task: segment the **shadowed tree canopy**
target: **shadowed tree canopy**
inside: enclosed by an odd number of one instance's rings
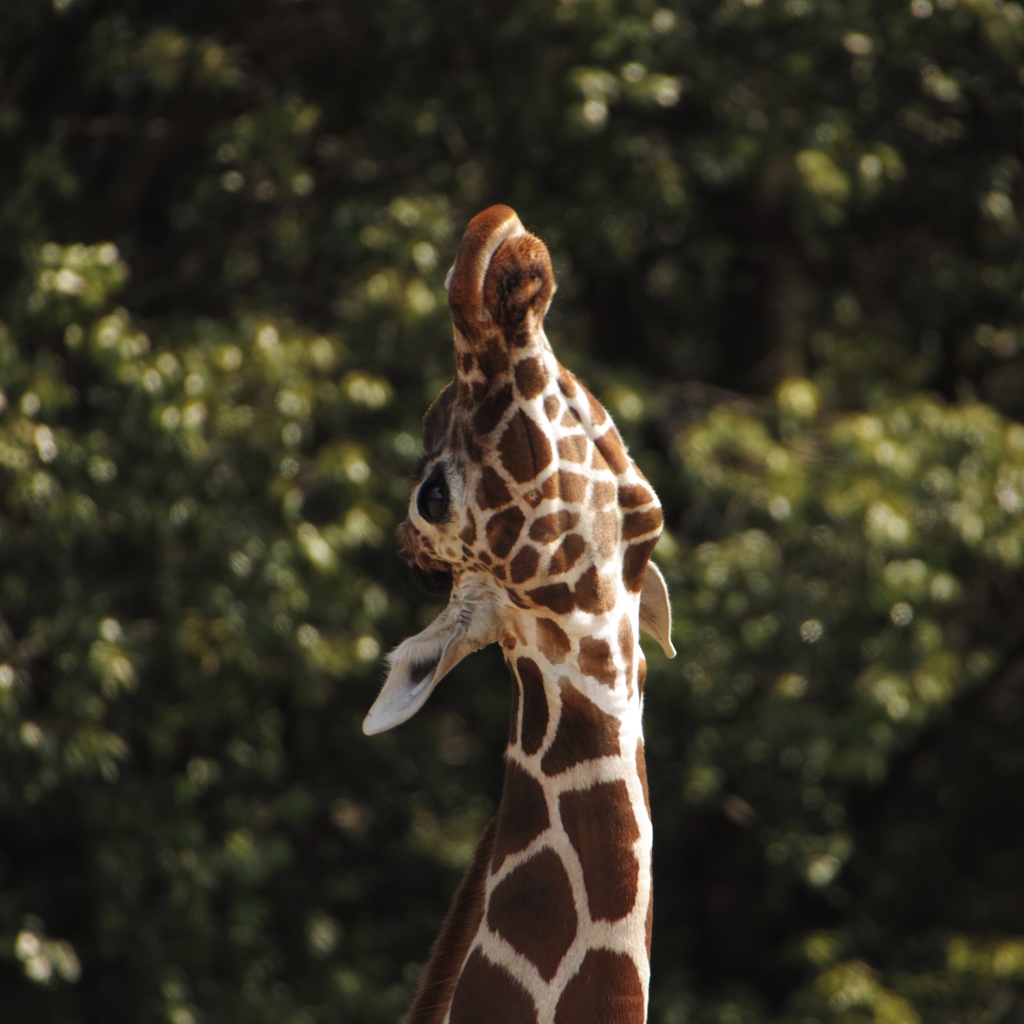
[[[415,590],[395,549],[426,407],[450,376],[452,352],[443,281],[465,222],[491,202],[507,202],[550,247],[560,287],[547,326],[555,350],[611,411],[665,505],[667,531],[655,554],[672,591],[677,661],[648,647],[646,732],[655,829],[655,906],[651,1024],[898,1024],[1024,1021],[1024,152],[1024,7],[1004,0],[527,1],[519,3],[299,0],[6,0],[0,13],[0,994],[5,1019],[41,1022],[392,1022],[403,1012],[455,884],[498,795],[508,702],[507,674],[493,649],[468,659],[408,726],[372,739],[358,731],[391,647],[433,619],[439,599]]]

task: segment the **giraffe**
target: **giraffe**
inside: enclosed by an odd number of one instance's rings
[[[647,1015],[652,910],[650,817],[641,722],[645,660],[637,639],[641,626],[672,656],[670,609],[664,579],[649,557],[663,527],[660,505],[601,404],[557,360],[542,327],[555,285],[548,249],[526,230],[513,210],[499,204],[470,221],[446,281],[454,336],[455,374],[424,415],[422,460],[399,536],[403,553],[419,572],[451,585],[449,603],[433,624],[389,653],[387,677],[362,726],[371,735],[411,718],[443,677],[468,653],[499,642],[514,681],[504,784],[498,812],[485,829],[432,950],[407,1018],[408,1024],[643,1024]]]

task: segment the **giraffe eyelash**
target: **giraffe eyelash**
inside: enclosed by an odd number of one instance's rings
[[[416,486],[423,480],[427,467],[440,457],[443,449],[437,448],[428,451],[424,451],[419,458],[413,471],[410,475],[410,481],[411,485]]]
[[[420,456],[414,469],[410,476],[410,483],[415,486],[422,480],[425,470],[438,453],[426,452]]]

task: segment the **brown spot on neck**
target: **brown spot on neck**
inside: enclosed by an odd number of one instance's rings
[[[656,531],[660,533],[663,522],[663,516],[660,508],[655,507],[641,511],[627,513],[623,520],[622,533],[623,539],[630,540]]]
[[[573,503],[582,501],[586,494],[588,480],[586,476],[566,470],[560,470],[554,474],[544,483],[543,496],[549,498],[561,498],[564,502]]]
[[[548,562],[548,575],[553,576],[568,572],[575,564],[586,549],[587,545],[581,534],[571,533],[564,538]]]
[[[650,555],[657,541],[656,537],[634,543],[629,545],[623,558],[622,571],[623,584],[630,593],[638,593],[642,590],[644,576]]]
[[[494,890],[488,903],[487,914],[488,925],[534,965],[545,980],[550,982],[577,934],[578,920],[574,905],[572,889],[567,873],[558,855],[549,846],[516,867]]]
[[[477,406],[472,418],[473,428],[478,435],[485,436],[495,429],[501,421],[512,402],[513,398],[511,384],[507,384],[489,393]]]
[[[539,564],[540,556],[536,549],[529,545],[524,545],[513,559],[510,565],[511,581],[516,584],[520,584],[532,578],[535,574]]]
[[[596,949],[588,952],[579,970],[568,983],[556,1007],[555,1024],[644,1024],[644,985],[634,963],[628,956],[605,949]]]
[[[582,463],[586,460],[588,452],[588,445],[585,436],[581,434],[574,434],[558,439],[557,448],[560,459],[567,462]]]
[[[619,474],[625,473],[631,463],[624,444],[615,426],[610,426],[608,430],[595,441],[596,447],[614,473]]]
[[[511,502],[511,494],[505,482],[499,473],[489,465],[485,465],[483,469],[477,489],[476,496],[477,503],[483,510],[499,508]]]
[[[572,610],[574,603],[573,592],[565,582],[538,587],[527,591],[527,595],[537,606],[547,608],[557,614],[565,614]]]
[[[532,399],[538,396],[545,390],[548,380],[547,373],[540,359],[533,357],[519,361],[515,368],[515,377],[516,387],[524,399]]]
[[[497,818],[491,865],[492,871],[497,871],[507,856],[524,849],[549,827],[550,821],[544,792],[539,782],[512,760],[506,766],[505,779],[500,807]]]
[[[516,674],[520,680],[522,703],[521,745],[524,753],[530,755],[536,753],[543,743],[547,730],[549,719],[548,705],[541,670],[531,658],[521,657],[516,660]]]
[[[610,611],[614,608],[616,599],[616,587],[612,578],[599,572],[596,566],[592,565],[581,576],[575,589],[575,598],[577,606],[582,610],[594,615],[603,614]]]
[[[525,517],[522,511],[516,506],[512,506],[493,515],[488,521],[485,529],[488,546],[492,554],[497,558],[501,559],[507,556],[516,542],[525,522]]]
[[[450,1024],[481,1024],[480,1008],[486,1006],[500,1006],[502,1024],[537,1024],[536,1009],[530,996],[523,987],[502,968],[492,963],[484,957],[480,950],[476,949],[469,957],[459,979],[451,1005]],[[410,1017],[408,1024],[421,1024],[416,1018]],[[439,1022],[444,1019],[443,1013],[438,1018],[430,1018],[431,1024],[435,1019]]]
[[[607,414],[603,407],[585,386],[579,385],[580,389],[586,398],[590,409],[591,419],[594,426],[600,426],[607,420]]]
[[[535,478],[546,469],[553,459],[551,445],[544,431],[532,418],[520,409],[509,421],[503,432],[498,446],[503,467],[518,483],[525,483]]]
[[[644,506],[654,501],[654,496],[648,487],[637,484],[624,484],[619,488],[618,501],[623,508],[635,508]]]
[[[529,535],[531,539],[543,544],[553,543],[575,527],[579,520],[579,514],[563,509],[556,512],[541,516],[532,523],[529,530]]]
[[[537,633],[537,643],[541,653],[553,664],[561,664],[571,649],[571,642],[565,631],[552,620],[547,618],[539,618],[536,625]]]
[[[559,801],[559,812],[565,832],[580,858],[591,916],[595,920],[619,920],[631,912],[636,901],[639,882],[639,865],[633,847],[640,835],[626,784],[621,781],[599,783],[586,790],[564,792]]]
[[[585,761],[601,757],[619,755],[619,720],[602,710],[565,679],[560,683],[561,711],[555,736],[541,763],[542,771],[547,775],[556,775]]]
[[[507,346],[504,339],[500,333],[495,333],[486,338],[477,350],[477,358],[480,369],[484,377],[490,381],[494,381],[508,372],[510,368],[510,361]]]
[[[628,616],[624,614],[619,622],[618,633],[618,640],[621,657],[626,670],[627,690],[631,698],[633,691],[632,678],[632,670],[634,651],[634,637],[632,625]]]
[[[614,687],[617,677],[617,673],[610,646],[605,640],[589,637],[583,637],[580,642],[579,653],[579,668],[586,675],[594,678],[599,682],[609,687]]]

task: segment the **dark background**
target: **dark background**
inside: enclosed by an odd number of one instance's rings
[[[0,7],[0,1005],[5,1021],[381,1023],[399,1018],[459,876],[499,791],[509,684],[493,649],[466,662],[410,724],[374,739],[359,732],[389,648],[437,614],[394,552],[424,409],[450,374],[450,331],[441,284],[466,221],[490,202],[508,202],[551,249],[560,286],[547,326],[557,353],[609,407],[665,503],[668,531],[656,554],[674,595],[676,662],[649,648],[646,723],[656,836],[656,904],[651,1019],[658,1024],[1024,1022],[1024,332],[1024,8],[998,0],[726,0],[722,4],[547,0],[514,3],[290,0],[6,0]]]

